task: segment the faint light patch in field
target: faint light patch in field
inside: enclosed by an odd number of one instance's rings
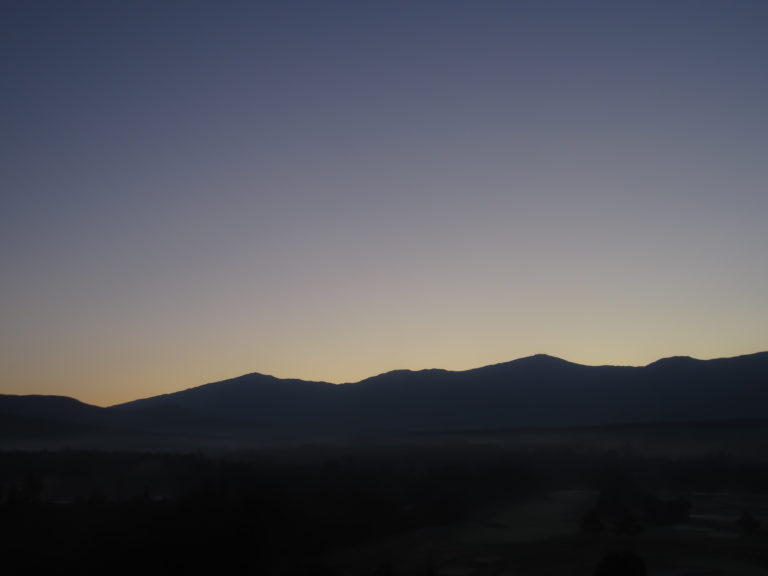
[[[709,537],[727,539],[736,539],[740,537],[737,533],[724,531],[715,527],[703,525],[680,525],[673,527],[673,530],[680,532],[687,532],[704,534]]]

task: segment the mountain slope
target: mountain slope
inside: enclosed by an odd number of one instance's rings
[[[92,407],[65,397],[0,396],[0,434],[34,428],[35,419],[46,422],[49,430],[67,430],[83,426],[151,434],[270,440],[293,438],[299,440],[362,434],[392,434],[462,430],[492,430],[528,427],[567,427],[636,422],[768,419],[768,352],[706,361],[683,357],[665,358],[643,367],[583,366],[543,354],[466,371],[428,370],[396,370],[354,383],[338,385],[298,380],[284,380],[256,373],[107,408]]]
[[[339,385],[297,380],[283,380],[259,374],[252,374],[167,395],[136,401],[109,409],[145,413],[162,410],[175,410],[193,420],[207,419],[215,427],[303,436],[327,433],[387,433],[467,429],[492,429],[518,427],[595,425],[619,422],[768,418],[768,352],[741,357],[704,361],[687,358],[667,358],[642,367],[585,366],[542,355],[461,372],[441,370],[393,371],[355,383]]]

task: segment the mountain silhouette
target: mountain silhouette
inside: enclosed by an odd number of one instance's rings
[[[26,434],[36,426],[59,431],[78,427],[106,431],[135,431],[150,434],[219,436],[223,438],[248,438],[268,441],[288,438],[313,439],[343,435],[495,430],[538,427],[577,427],[625,423],[768,419],[768,352],[729,358],[702,361],[687,357],[664,358],[643,367],[607,366],[585,366],[542,354],[465,371],[431,370],[395,370],[354,383],[341,384],[285,379],[257,373],[101,409],[65,397],[0,395],[0,435]]]

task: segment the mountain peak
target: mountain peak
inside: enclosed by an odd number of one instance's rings
[[[699,362],[699,360],[687,355],[679,355],[659,359],[647,365],[649,367],[662,367],[679,366],[688,365],[692,363]]]
[[[538,353],[521,359],[519,360],[533,360],[546,361],[550,361],[567,362],[562,359],[548,354],[542,353]]]
[[[541,353],[501,363],[477,368],[467,372],[472,373],[503,370],[513,369],[529,371],[547,370],[559,367],[578,367],[580,365],[546,354]]]
[[[545,365],[572,365],[574,364],[561,358],[542,353],[538,353],[533,355],[517,359],[507,363],[508,364],[524,364],[540,366]]]
[[[726,359],[699,360],[685,356],[666,357],[644,367],[585,366],[545,354],[537,354],[509,362],[460,372],[440,370],[396,370],[347,386],[299,380],[285,380],[257,373],[104,409],[80,404],[67,398],[0,396],[0,422],[9,430],[34,429],[36,421],[77,423],[106,428],[190,438],[274,440],[315,438],[326,435],[393,434],[427,431],[494,430],[520,427],[598,425],[613,422],[647,422],[685,420],[768,419],[768,391],[762,384],[768,380],[768,353]],[[61,442],[61,434],[81,432],[42,423],[55,442]]]

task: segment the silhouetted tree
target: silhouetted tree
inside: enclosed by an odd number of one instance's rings
[[[378,567],[375,571],[375,576],[397,576],[393,566],[391,562],[388,561]]]
[[[617,533],[622,534],[631,535],[641,533],[643,532],[643,526],[638,521],[635,515],[630,509],[625,509],[622,515],[616,523],[615,526]]]
[[[604,530],[604,523],[597,509],[593,508],[586,511],[582,516],[580,525],[582,533],[589,534],[598,534]]]
[[[40,501],[42,492],[42,483],[38,477],[33,475],[28,475],[24,477],[22,485],[22,498],[25,503],[36,503]]]
[[[619,552],[612,551],[606,554],[598,564],[594,572],[594,576],[647,576],[647,570],[646,565],[641,557],[629,551]]]
[[[618,470],[608,470],[603,472],[602,476],[599,481],[600,491],[596,507],[602,517],[615,522],[623,520],[629,511],[640,511],[645,507],[648,495],[642,490],[637,485],[629,476]]]
[[[317,562],[300,566],[288,571],[286,576],[335,576],[335,572],[331,566],[323,562]]]
[[[737,522],[740,527],[744,532],[749,533],[756,532],[759,528],[761,523],[758,519],[754,518],[750,512],[745,509]]]
[[[11,507],[15,506],[18,502],[18,493],[15,482],[11,482],[8,489],[7,494],[7,502]]]
[[[93,488],[89,494],[87,501],[89,506],[96,508],[103,506],[105,500],[105,496],[103,492],[97,488]]]
[[[680,497],[673,501],[666,502],[666,521],[670,523],[681,523],[688,522],[690,518],[690,512],[691,506],[689,501],[681,495]]]

